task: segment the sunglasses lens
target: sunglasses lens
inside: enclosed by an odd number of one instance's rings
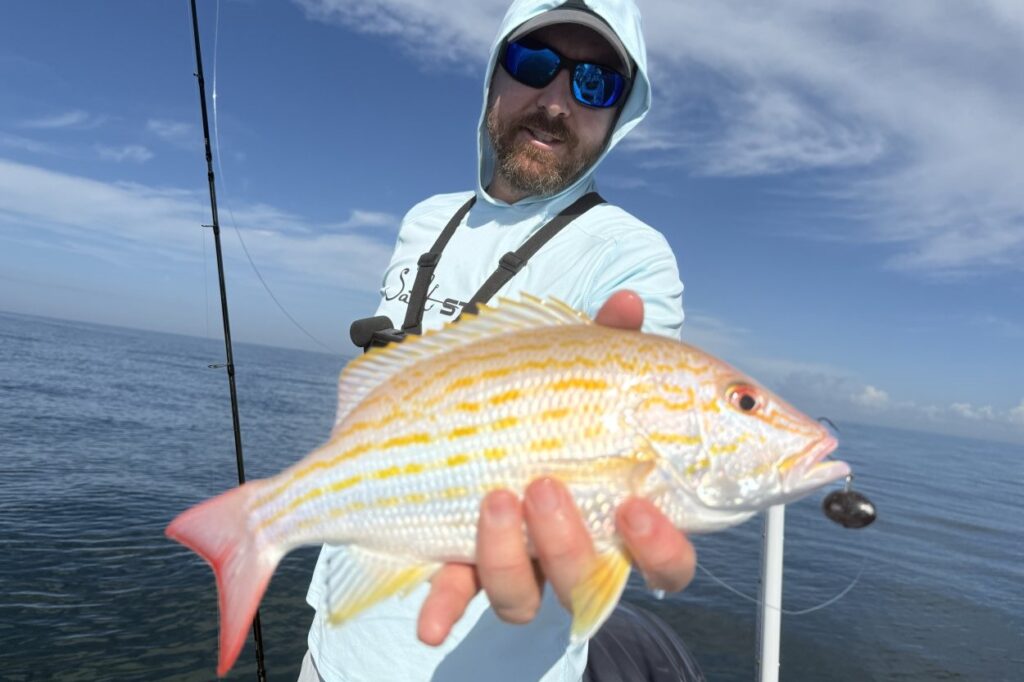
[[[560,65],[560,60],[557,54],[548,49],[534,49],[513,41],[507,47],[504,65],[509,74],[518,81],[530,87],[541,88],[551,82],[557,73]]]
[[[621,95],[624,87],[624,78],[615,71],[597,65],[584,63],[577,65],[573,73],[572,86],[574,97],[582,103],[593,107],[606,108],[615,104]]]
[[[503,64],[507,72],[519,82],[534,88],[543,88],[553,81],[562,65],[562,58],[552,49],[539,45],[525,45],[520,42],[512,42],[507,45]],[[626,85],[624,77],[612,69],[595,64],[585,63],[576,63],[572,73],[571,87],[574,98],[581,103],[591,107],[604,108],[613,106],[621,97]],[[574,62],[569,61],[567,68],[572,66]]]

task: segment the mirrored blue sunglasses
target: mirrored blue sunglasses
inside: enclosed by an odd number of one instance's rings
[[[521,40],[507,43],[501,64],[512,78],[529,87],[542,88],[552,82],[562,68],[570,71],[570,88],[575,99],[583,105],[599,108],[607,108],[615,105],[623,95],[627,82],[624,76],[610,67],[588,62],[579,62],[565,57],[549,47],[537,42]]]

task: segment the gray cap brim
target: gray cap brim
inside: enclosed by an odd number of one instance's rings
[[[558,24],[578,24],[590,29],[598,34],[610,44],[617,54],[626,71],[625,76],[632,78],[632,59],[622,42],[612,28],[594,13],[584,10],[568,8],[561,8],[548,11],[525,22],[510,33],[507,40],[511,42],[543,27]]]

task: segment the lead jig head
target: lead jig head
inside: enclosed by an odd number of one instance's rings
[[[843,490],[832,492],[824,498],[822,505],[825,515],[831,520],[847,528],[857,529],[866,527],[875,521],[877,515],[875,506],[867,497],[853,490],[852,486],[853,474],[847,476],[845,485]]]

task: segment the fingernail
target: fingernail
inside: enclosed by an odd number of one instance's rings
[[[638,537],[646,537],[652,532],[653,526],[653,519],[646,509],[638,505],[633,505],[628,507],[624,516],[626,524],[632,534]]]
[[[545,478],[534,483],[528,490],[528,501],[535,511],[542,514],[550,514],[556,512],[560,505],[560,493],[555,484],[551,479]]]
[[[497,528],[505,528],[511,525],[516,519],[516,498],[510,493],[503,492],[490,495],[486,500],[484,511],[487,523],[491,526]]]

